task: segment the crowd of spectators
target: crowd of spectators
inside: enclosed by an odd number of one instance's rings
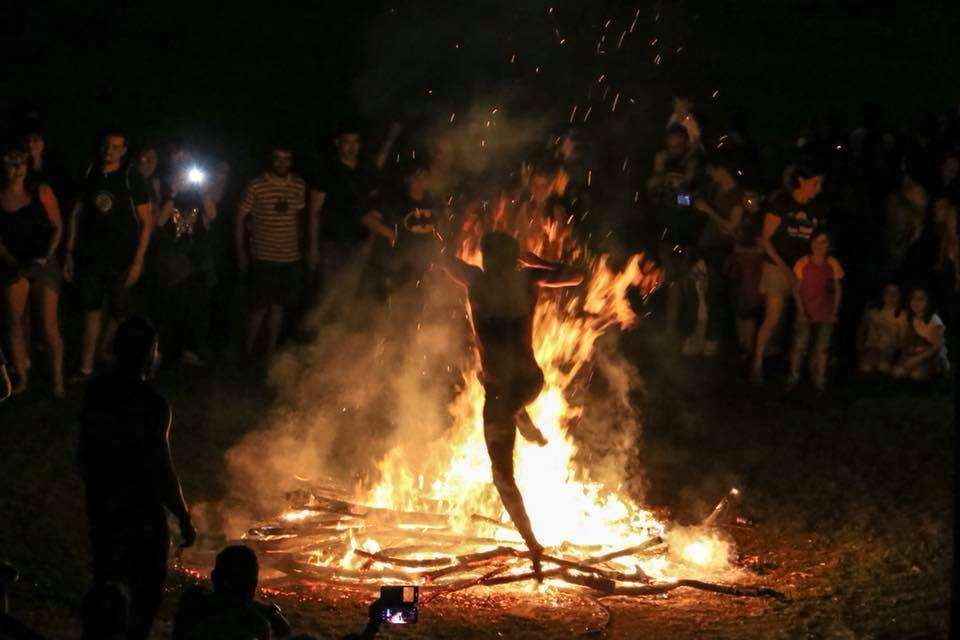
[[[547,259],[560,259],[566,237],[584,240],[587,215],[603,216],[602,188],[592,190],[583,134],[565,131],[531,153],[536,161],[479,188],[459,170],[456,147],[442,134],[429,136],[426,157],[407,161],[399,171],[384,165],[403,129],[395,124],[375,153],[365,153],[359,125],[345,123],[336,131],[330,153],[316,163],[296,159],[294,145],[278,142],[270,149],[264,172],[243,184],[236,179],[231,158],[209,156],[176,137],[162,144],[131,139],[119,129],[101,135],[98,157],[77,177],[50,155],[40,121],[25,119],[6,147],[0,201],[0,280],[13,395],[27,389],[35,351],[44,351],[50,392],[59,398],[65,393],[59,298],[67,283],[70,308],[82,311],[78,361],[71,380],[86,380],[108,359],[117,322],[135,309],[152,317],[160,328],[166,360],[204,367],[230,346],[242,356],[271,352],[303,310],[318,303],[347,272],[363,274],[357,288],[382,294],[416,279],[429,267],[437,233],[454,242],[480,225],[488,230],[508,230]],[[768,356],[789,353],[787,383],[796,385],[807,351],[811,383],[823,389],[831,363],[857,361],[854,368],[922,379],[945,372],[944,320],[955,301],[958,284],[957,201],[960,185],[955,113],[948,113],[911,132],[887,132],[871,108],[855,129],[814,128],[788,147],[783,168],[765,165],[739,118],[722,133],[700,126],[691,98],[678,96],[631,219],[619,237],[629,249],[651,248],[667,274],[662,316],[668,335],[683,354],[711,356],[740,349],[752,381],[762,383]],[[900,313],[910,321],[883,349],[884,359],[858,335],[877,341],[876,332],[855,330],[877,322],[871,302],[892,282],[901,287]],[[246,318],[242,331],[233,327],[237,283],[244,285]],[[913,298],[928,301],[923,311],[913,311]]]
[[[394,151],[403,129],[394,124],[374,154],[365,153],[360,126],[342,123],[318,164],[298,160],[295,145],[277,140],[267,151],[262,172],[241,184],[234,172],[234,159],[207,155],[179,138],[160,143],[134,140],[120,128],[103,131],[95,159],[76,177],[50,155],[40,121],[26,119],[3,151],[0,187],[0,270],[5,338],[0,354],[0,399],[27,391],[35,353],[45,353],[49,393],[60,399],[67,391],[60,319],[76,310],[80,327],[73,383],[88,382],[81,424],[81,466],[86,486],[97,579],[83,607],[91,637],[146,637],[162,594],[168,551],[167,511],[177,517],[185,545],[197,537],[167,450],[170,407],[147,383],[162,346],[169,366],[205,367],[229,357],[250,365],[267,360],[283,339],[295,339],[305,310],[322,307],[330,297],[385,300],[401,289],[420,289],[444,249],[455,250],[493,230],[516,236],[521,252],[546,260],[568,260],[571,245],[597,243],[595,230],[622,227],[618,240],[629,253],[645,249],[661,268],[663,285],[650,304],[662,308],[663,345],[688,357],[724,357],[759,386],[776,371],[769,357],[783,353],[788,389],[799,384],[806,371],[813,387],[824,392],[834,370],[928,382],[949,372],[945,327],[954,325],[960,280],[957,215],[960,186],[960,112],[946,113],[914,131],[887,132],[871,109],[853,130],[813,129],[788,146],[784,165],[770,168],[738,119],[722,132],[701,125],[691,98],[678,95],[648,175],[619,178],[624,192],[637,191],[629,219],[595,221],[615,198],[593,181],[587,140],[581,131],[564,130],[533,151],[534,160],[480,179],[459,169],[458,148],[442,133],[426,137],[427,155]],[[289,637],[290,629],[277,610],[254,602],[258,564],[252,550],[232,546],[218,555],[211,593],[198,588],[183,595],[174,626],[174,638],[213,637],[204,629],[238,629],[236,637]],[[245,318],[234,330],[233,309],[244,309]]]
[[[649,231],[658,238],[660,260],[667,272],[665,322],[668,336],[679,337],[679,350],[690,356],[711,356],[737,345],[752,382],[763,385],[772,354],[788,353],[786,386],[797,386],[807,362],[810,382],[819,390],[825,389],[832,362],[863,373],[879,372],[923,382],[948,373],[944,316],[952,323],[960,283],[957,253],[957,112],[931,119],[922,130],[896,135],[881,129],[872,109],[867,109],[864,123],[849,133],[834,129],[804,134],[787,151],[788,161],[772,184],[765,183],[756,148],[737,130],[707,139],[693,112],[690,98],[679,97],[667,126],[663,150],[657,153],[647,185]]]

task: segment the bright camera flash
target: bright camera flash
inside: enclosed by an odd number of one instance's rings
[[[205,173],[196,167],[193,167],[188,170],[187,177],[188,182],[195,184],[202,184],[205,179]]]

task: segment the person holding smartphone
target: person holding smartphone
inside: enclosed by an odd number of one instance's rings
[[[677,282],[686,276],[690,266],[686,250],[695,243],[702,221],[691,208],[695,199],[694,190],[700,171],[699,153],[690,143],[688,132],[682,125],[675,123],[668,127],[665,148],[656,154],[652,173],[646,184],[648,198],[655,209],[649,233],[659,239],[658,259],[664,269],[667,279]],[[666,331],[671,334],[676,333],[682,296],[681,287],[672,286],[667,289]]]

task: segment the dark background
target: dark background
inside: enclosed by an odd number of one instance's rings
[[[590,123],[642,138],[659,130],[669,111],[669,94],[679,88],[693,93],[707,123],[721,122],[732,109],[743,109],[759,137],[785,141],[808,123],[831,119],[852,122],[863,99],[881,104],[889,128],[911,127],[928,111],[939,111],[958,101],[955,43],[957,2],[869,2],[865,0],[696,2],[654,2],[490,0],[475,2],[190,2],[171,0],[120,7],[116,3],[82,0],[16,1],[5,12],[0,47],[5,52],[0,79],[0,112],[8,130],[23,109],[38,109],[47,126],[49,142],[75,164],[90,152],[98,128],[119,122],[139,139],[175,133],[205,145],[223,144],[232,156],[253,157],[272,136],[291,137],[304,150],[317,150],[338,120],[356,112],[382,129],[392,119],[414,124],[435,120],[481,100],[566,119],[573,103],[601,99],[595,81],[602,73],[614,92],[623,92],[617,113]],[[636,19],[636,24],[619,49],[615,43]],[[600,55],[595,45],[606,34]]]

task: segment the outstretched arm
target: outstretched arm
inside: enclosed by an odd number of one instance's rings
[[[450,247],[444,247],[441,253],[439,264],[452,280],[461,286],[467,288],[472,284],[481,272],[480,269],[461,260],[454,255]]]
[[[558,268],[540,273],[535,278],[536,283],[541,287],[548,288],[563,288],[576,286],[582,283],[585,279],[584,274],[580,269],[569,266],[558,265]]]
[[[564,265],[561,263],[552,262],[540,257],[534,253],[529,251],[522,254],[519,259],[520,264],[524,267],[532,269],[538,269],[542,270],[555,271],[563,269]]]

